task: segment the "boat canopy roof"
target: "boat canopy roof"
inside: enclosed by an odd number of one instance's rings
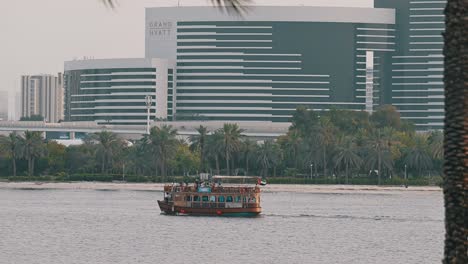
[[[258,179],[262,177],[256,176],[227,176],[215,175],[211,178],[216,179]]]

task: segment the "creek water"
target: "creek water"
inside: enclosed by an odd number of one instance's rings
[[[444,228],[442,191],[391,191],[377,192],[355,191],[340,193],[331,190],[327,193],[278,192],[262,193],[263,214],[256,218],[167,216],[160,213],[156,200],[161,199],[162,193],[158,191],[102,190],[62,190],[48,189],[40,190],[0,189],[0,263],[203,263],[415,263],[440,263],[443,251]]]

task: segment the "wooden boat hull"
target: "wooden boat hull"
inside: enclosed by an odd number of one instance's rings
[[[258,216],[261,212],[261,207],[237,208],[198,208],[186,207],[174,206],[171,204],[164,201],[158,201],[158,204],[162,212],[169,215],[182,215],[205,216],[209,216],[244,217],[251,217]]]

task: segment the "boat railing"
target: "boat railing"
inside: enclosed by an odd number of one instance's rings
[[[236,203],[216,202],[202,202],[194,201],[196,202],[191,201],[193,202],[186,202],[186,206],[188,207],[197,208],[255,208],[259,207],[259,203]]]
[[[253,187],[230,187],[216,186],[212,186],[210,190],[211,193],[237,193],[241,194],[248,193],[259,193],[261,189],[257,186]],[[194,186],[174,186],[166,185],[168,186],[164,186],[164,192],[199,192],[199,189]]]

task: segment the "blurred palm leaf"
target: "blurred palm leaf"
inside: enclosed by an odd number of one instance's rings
[[[117,0],[100,0],[103,4],[107,6],[107,7],[114,8]]]
[[[247,10],[247,5],[252,2],[250,1],[252,0],[211,0],[211,1],[213,5],[218,7],[220,10],[225,11],[229,13],[233,11],[234,12],[240,14],[245,13]],[[99,0],[106,6],[111,8],[115,8],[117,0]]]
[[[211,1],[215,7],[216,5],[220,10],[229,12],[233,11],[236,13],[241,14],[246,12],[247,10],[247,5],[252,2],[250,1],[252,0],[211,0]]]

